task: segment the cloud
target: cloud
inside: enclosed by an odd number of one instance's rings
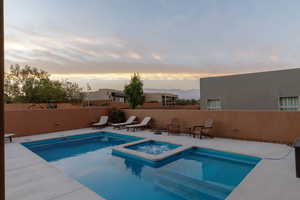
[[[284,50],[284,46],[267,46],[259,50],[255,47],[235,48],[224,49],[211,47],[201,51],[186,51],[179,48],[152,46],[148,46],[133,39],[125,39],[119,36],[113,35],[101,35],[93,36],[81,34],[77,35],[57,32],[53,33],[40,33],[18,28],[8,26],[5,40],[6,62],[7,66],[14,63],[27,64],[43,69],[53,74],[70,74],[69,76],[85,75],[106,74],[101,78],[105,78],[107,74],[110,76],[122,78],[124,73],[133,72],[144,73],[150,79],[195,80],[204,75],[210,76],[214,74],[218,75],[259,71],[266,70],[281,69],[287,66],[292,66],[292,61],[297,64],[297,58],[286,58],[286,60],[281,60]]]
[[[162,56],[160,54],[156,53],[152,53],[151,55],[153,58],[154,59],[160,61],[162,60]]]
[[[45,50],[47,49],[39,45],[33,44],[30,42],[25,41],[21,42],[17,40],[6,40],[5,49],[8,52],[12,50],[15,50],[22,51],[26,52],[34,50]]]
[[[279,57],[274,55],[270,56],[269,55],[270,60],[274,62],[275,62],[279,61]]]
[[[124,54],[125,56],[125,57],[133,59],[141,59],[142,57],[139,53],[131,51],[129,52],[128,52]]]
[[[12,52],[17,50],[32,57],[29,61],[40,60],[43,55],[51,54],[66,58],[71,61],[75,61],[79,58],[86,62],[88,60],[101,62],[111,60],[119,59],[134,60],[142,59],[143,57],[137,50],[133,49],[129,43],[117,37],[109,36],[86,37],[82,36],[76,36],[63,34],[54,36],[45,35],[23,30],[12,28],[14,29],[7,32],[9,33],[13,32],[15,34],[7,34],[5,42],[6,42],[5,50],[6,54],[10,55],[9,59],[14,60]],[[37,53],[35,59],[33,56]]]
[[[94,45],[106,46],[110,46],[120,48],[124,47],[126,44],[127,43],[119,38],[115,37],[88,37],[90,38],[78,36],[73,36],[75,37],[71,37],[70,40],[73,41],[85,44]]]
[[[143,80],[199,80],[199,78],[217,76],[228,75],[230,74],[219,74],[199,73],[139,73]],[[108,73],[88,74],[82,74],[76,73],[78,74],[52,74],[51,77],[56,79],[61,78],[61,79],[74,78],[81,78],[90,79],[97,78],[103,80],[128,80],[132,77],[132,73]]]

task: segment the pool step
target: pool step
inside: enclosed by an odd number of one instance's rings
[[[229,194],[231,192],[233,188],[232,187],[228,187],[223,185],[196,179],[186,176],[169,171],[161,171],[158,176],[157,179],[158,185],[164,189],[168,190],[168,189],[172,191],[178,195],[184,197],[189,197],[186,199],[203,199],[224,200]]]
[[[199,192],[189,187],[183,186],[185,185],[178,184],[174,182],[161,179],[160,181],[155,184],[161,189],[164,190],[169,193],[172,193],[181,198],[187,200],[223,200],[226,198],[220,199],[222,198],[216,198],[208,194]]]
[[[229,161],[241,164],[252,165],[256,165],[257,163],[257,161],[251,160],[241,159],[232,157],[224,156],[216,154],[209,153],[205,152],[194,152],[195,155],[193,156],[191,156],[197,160],[197,156],[199,160],[199,157],[204,157],[202,156],[214,158],[216,159]]]

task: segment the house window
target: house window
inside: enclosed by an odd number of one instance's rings
[[[207,102],[207,109],[212,110],[220,110],[221,108],[221,103],[220,99],[208,99]]]
[[[280,97],[279,100],[279,104],[280,110],[299,110],[299,97],[297,96],[293,96],[295,97]]]

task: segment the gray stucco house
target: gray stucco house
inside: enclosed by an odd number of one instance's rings
[[[252,109],[275,110],[300,110],[300,68],[294,69],[244,74],[217,77],[201,78],[200,80],[201,106],[202,109],[210,109],[214,110],[223,109]]]

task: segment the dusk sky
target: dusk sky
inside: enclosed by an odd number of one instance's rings
[[[25,64],[44,69],[52,74],[55,79],[67,79],[78,82],[82,85],[91,84],[93,89],[104,88],[122,88],[133,72],[139,72],[144,80],[145,88],[172,89],[194,89],[199,88],[199,77],[282,69],[295,68],[300,66],[300,0],[190,0],[186,1],[180,0],[12,0],[6,0],[5,17],[6,67],[14,63]]]

